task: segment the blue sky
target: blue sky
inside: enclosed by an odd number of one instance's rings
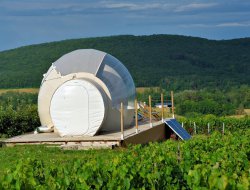
[[[124,34],[140,35],[161,34],[174,34],[203,37],[210,39],[230,39],[235,38],[250,37],[250,0],[210,0],[206,1],[198,0],[143,0],[139,1],[125,0],[118,1],[110,0],[15,0],[0,0],[0,51],[9,49],[21,46],[46,42],[77,38],[117,35]]]

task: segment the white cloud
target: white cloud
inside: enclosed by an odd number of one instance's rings
[[[109,8],[113,9],[120,8],[127,8],[132,9],[130,8],[135,8],[138,6],[136,4],[132,3],[108,3],[104,5],[105,8]]]
[[[108,2],[104,2],[103,5],[104,8],[115,9],[125,9],[133,11],[143,10],[154,9],[170,9],[173,5],[174,4],[154,3],[118,3]]]
[[[220,28],[229,27],[248,27],[250,26],[250,22],[225,22],[225,23],[209,24],[203,24],[199,23],[195,24],[183,24],[179,25],[180,27],[189,28],[196,27],[203,28],[207,28],[222,27]]]
[[[46,2],[40,3],[42,2],[24,2],[14,1],[12,2],[6,2],[1,5],[4,8],[8,10],[20,10],[24,11],[35,10],[40,10],[54,8],[54,9],[67,8],[69,7],[68,4],[60,4],[53,2],[48,3]]]
[[[219,4],[215,3],[191,3],[193,4],[182,5],[176,8],[175,11],[176,12],[183,12],[197,10],[205,9],[209,8],[214,7]]]
[[[195,27],[204,28],[210,27],[213,25],[205,24],[198,23],[196,24],[183,24],[179,25],[180,27],[189,28]]]
[[[222,23],[215,25],[218,27],[246,27],[250,26],[250,23],[249,22],[247,23],[231,22],[227,22],[229,23]]]

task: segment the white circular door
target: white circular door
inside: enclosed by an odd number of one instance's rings
[[[88,135],[94,135],[98,130],[100,128],[104,118],[105,110],[103,98],[100,92],[91,82],[84,80],[72,80],[68,81],[59,87],[54,94],[51,101],[50,113],[54,126],[62,137],[63,136]]]

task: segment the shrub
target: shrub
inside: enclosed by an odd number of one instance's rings
[[[30,105],[26,106],[21,108],[23,109],[15,110],[10,106],[8,107],[4,110],[0,110],[0,134],[3,134],[8,136],[9,137],[22,134],[26,132],[30,132],[34,130],[36,127],[40,126],[40,123],[37,111],[37,106],[35,105]]]

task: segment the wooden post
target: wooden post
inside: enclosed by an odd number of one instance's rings
[[[196,127],[196,123],[194,121],[194,133],[197,134]]]
[[[225,129],[225,125],[223,121],[222,132],[223,136],[224,135]]]
[[[152,113],[151,100],[151,96],[149,96],[149,107],[150,121],[150,127],[152,127]]]
[[[166,94],[166,114],[167,113],[168,113],[168,107],[168,103],[167,100],[168,102],[167,96]],[[167,118],[168,116],[169,115],[167,114]]]
[[[138,114],[137,103],[137,99],[135,99],[135,124],[136,130],[136,134],[138,134]]]
[[[175,118],[174,111],[174,98],[173,91],[171,91],[171,98],[172,106],[172,110],[173,118]]]
[[[210,123],[208,123],[208,134],[210,134]]]
[[[161,99],[162,113],[162,124],[164,121],[164,100],[163,93],[161,93]]]
[[[121,140],[124,140],[124,128],[123,115],[123,102],[121,102],[121,106],[120,110],[121,116]]]

